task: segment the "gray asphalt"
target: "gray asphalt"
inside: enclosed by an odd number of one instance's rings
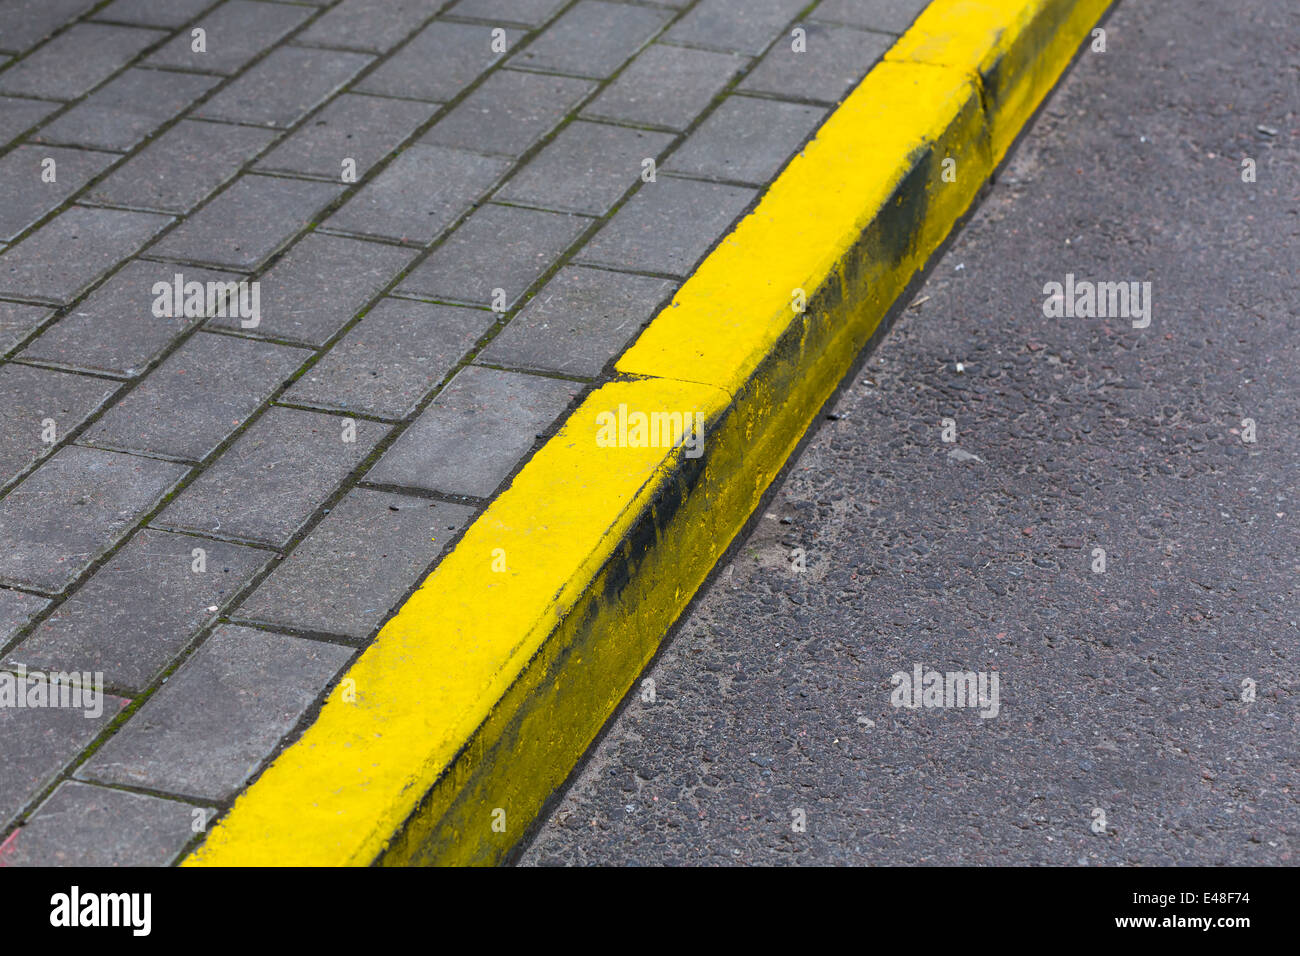
[[[1294,864],[1300,843],[1300,723],[1296,705],[1300,562],[1300,318],[1300,9],[1270,0],[1173,0],[1119,5],[1107,23],[1107,52],[1083,54],[1022,141],[992,190],[883,342],[845,387],[788,471],[756,527],[697,601],[651,669],[653,704],[636,689],[520,857],[521,864]],[[1046,318],[1043,287],[1070,274],[1085,280],[1152,282],[1152,324],[1140,330],[1126,318]],[[986,719],[970,708],[894,708],[890,675],[914,667],[998,673],[1000,712]],[[942,418],[956,420],[957,442],[942,442]],[[1242,182],[1242,158],[1256,160],[1257,181]],[[792,549],[805,549],[806,573],[793,571]],[[1255,420],[1256,442],[1242,441],[1243,418]],[[1106,550],[1106,571],[1093,572],[1094,547]]]

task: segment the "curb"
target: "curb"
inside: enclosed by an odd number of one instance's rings
[[[255,780],[184,865],[491,864],[505,858],[589,746],[738,532],[892,305],[973,203],[1005,153],[1113,0],[934,0],[773,183],[756,207],[713,251],[615,365],[622,379],[595,389],[471,527],[332,690],[316,721]],[[631,411],[701,413],[705,423],[702,458],[677,447],[598,447],[595,417],[624,405]]]

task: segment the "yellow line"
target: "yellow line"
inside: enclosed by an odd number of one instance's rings
[[[238,800],[185,865],[365,865],[375,863],[492,863],[506,854],[580,757],[739,529],[891,304],[967,210],[999,160],[1111,0],[937,0],[828,120],[815,137],[616,364],[626,378],[595,390],[476,522],[352,667],[317,719]],[[704,455],[695,458],[690,445],[609,446],[600,415],[622,407],[624,424],[638,412],[699,413],[705,422]]]

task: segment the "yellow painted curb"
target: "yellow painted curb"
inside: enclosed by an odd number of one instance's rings
[[[972,203],[1002,156],[1112,0],[935,0],[880,62],[616,364],[624,379],[595,390],[489,507],[355,663],[311,726],[249,788],[184,865],[326,865],[495,863],[508,853],[576,763],[738,531],[890,307]],[[649,436],[637,428],[639,414],[702,416],[703,455],[660,417]]]

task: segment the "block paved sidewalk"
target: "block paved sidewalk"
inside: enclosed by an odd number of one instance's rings
[[[656,3],[567,0],[0,0],[0,629],[0,864],[170,864],[203,839],[205,828],[310,718],[335,680],[576,401],[609,376],[613,361],[925,5],[925,0],[662,0]],[[102,676],[104,695],[95,706],[40,706],[51,674]],[[158,291],[178,283],[255,283],[229,302]]]

